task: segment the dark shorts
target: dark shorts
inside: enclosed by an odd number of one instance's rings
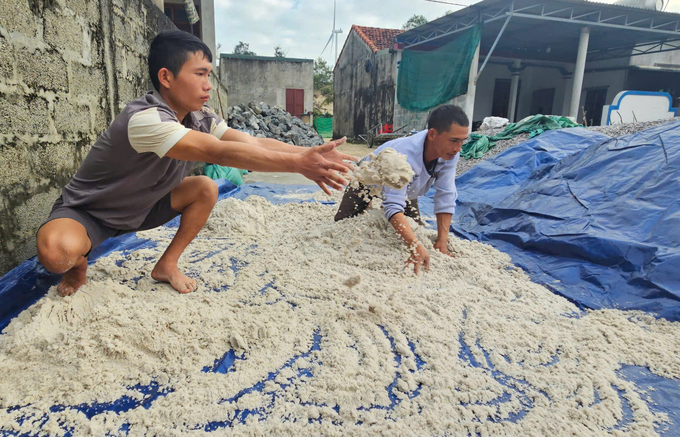
[[[353,188],[348,186],[344,193],[343,197],[335,217],[335,221],[338,221],[357,216],[366,210],[375,196],[371,196],[368,189],[359,183],[357,188]],[[407,217],[411,217],[417,222],[422,222],[417,199],[406,200],[404,213]]]
[[[168,193],[154,205],[139,228],[130,230],[113,229],[102,224],[100,220],[94,217],[84,210],[73,208],[63,206],[63,200],[62,195],[57,199],[48,218],[43,225],[55,219],[62,218],[67,218],[75,220],[84,226],[86,230],[91,243],[90,251],[98,246],[109,238],[125,234],[156,228],[168,222],[180,214],[171,208],[171,193]]]

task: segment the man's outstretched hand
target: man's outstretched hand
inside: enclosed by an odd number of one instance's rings
[[[341,164],[348,164],[344,161],[358,162],[358,158],[348,154],[345,154],[337,150],[337,147],[345,143],[347,138],[345,137],[339,139],[330,141],[323,145],[329,144],[333,144],[336,146],[331,150],[323,154],[326,159],[333,162]],[[352,171],[352,165],[350,162],[348,169]]]
[[[344,143],[345,139],[332,141],[320,146],[313,147],[300,154],[298,162],[298,172],[307,178],[317,183],[324,192],[329,195],[331,194],[329,187],[338,190],[342,190],[344,185],[347,185],[347,181],[339,173],[345,174],[352,169],[352,165],[343,161],[346,159],[351,160],[356,160],[356,158],[350,156],[339,152],[334,148],[338,145]]]

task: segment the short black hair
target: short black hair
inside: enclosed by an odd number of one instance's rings
[[[158,77],[158,73],[162,68],[166,68],[176,76],[178,75],[182,67],[193,53],[202,52],[210,63],[212,60],[212,54],[209,48],[205,43],[195,36],[189,33],[179,30],[168,30],[160,33],[155,37],[151,43],[148,58],[148,65],[150,78],[155,89],[160,92],[160,85]]]
[[[431,112],[428,119],[428,130],[434,128],[439,133],[444,132],[449,130],[452,124],[456,124],[463,127],[469,127],[469,119],[461,107],[451,104],[447,104],[438,107]]]

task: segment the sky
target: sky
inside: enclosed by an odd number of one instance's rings
[[[331,34],[333,26],[333,0],[214,0],[215,10],[216,44],[221,44],[220,53],[232,53],[239,41],[246,42],[257,55],[274,56],[274,46],[280,45],[287,57],[315,59],[319,57]],[[337,0],[336,29],[342,29],[338,43],[339,52],[353,24],[372,27],[399,28],[414,14],[424,15],[428,20],[433,20],[445,14],[447,10],[458,10],[462,7],[421,0]],[[334,58],[335,50],[333,42],[326,50],[323,57],[330,63]],[[475,3],[470,0],[457,0],[456,3],[467,4]]]
[[[314,59],[319,57],[331,34],[333,26],[333,0],[214,0],[215,10],[216,44],[221,45],[218,53],[233,53],[235,46],[241,41],[249,44],[251,50],[262,56],[274,56],[274,47],[281,46],[287,57]],[[401,28],[408,19],[415,14],[423,15],[429,20],[436,19],[447,12],[461,9],[463,7],[424,0],[337,0],[336,29],[342,29],[338,43],[338,52],[342,51],[342,46],[352,25],[388,28]],[[331,43],[322,56],[332,65],[334,64],[335,54],[334,43]],[[666,11],[680,13],[680,0],[669,0]],[[444,2],[468,5],[476,2],[476,0],[439,0]],[[604,3],[613,3],[617,0],[599,0]]]

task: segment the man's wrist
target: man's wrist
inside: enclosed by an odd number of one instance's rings
[[[301,173],[302,167],[301,162],[302,158],[301,154],[285,153],[281,153],[286,164],[287,172],[292,173]]]
[[[422,246],[424,247],[421,242],[417,240],[413,240],[412,242],[408,243],[407,244],[408,249],[412,252],[416,252],[418,248],[418,246]]]

